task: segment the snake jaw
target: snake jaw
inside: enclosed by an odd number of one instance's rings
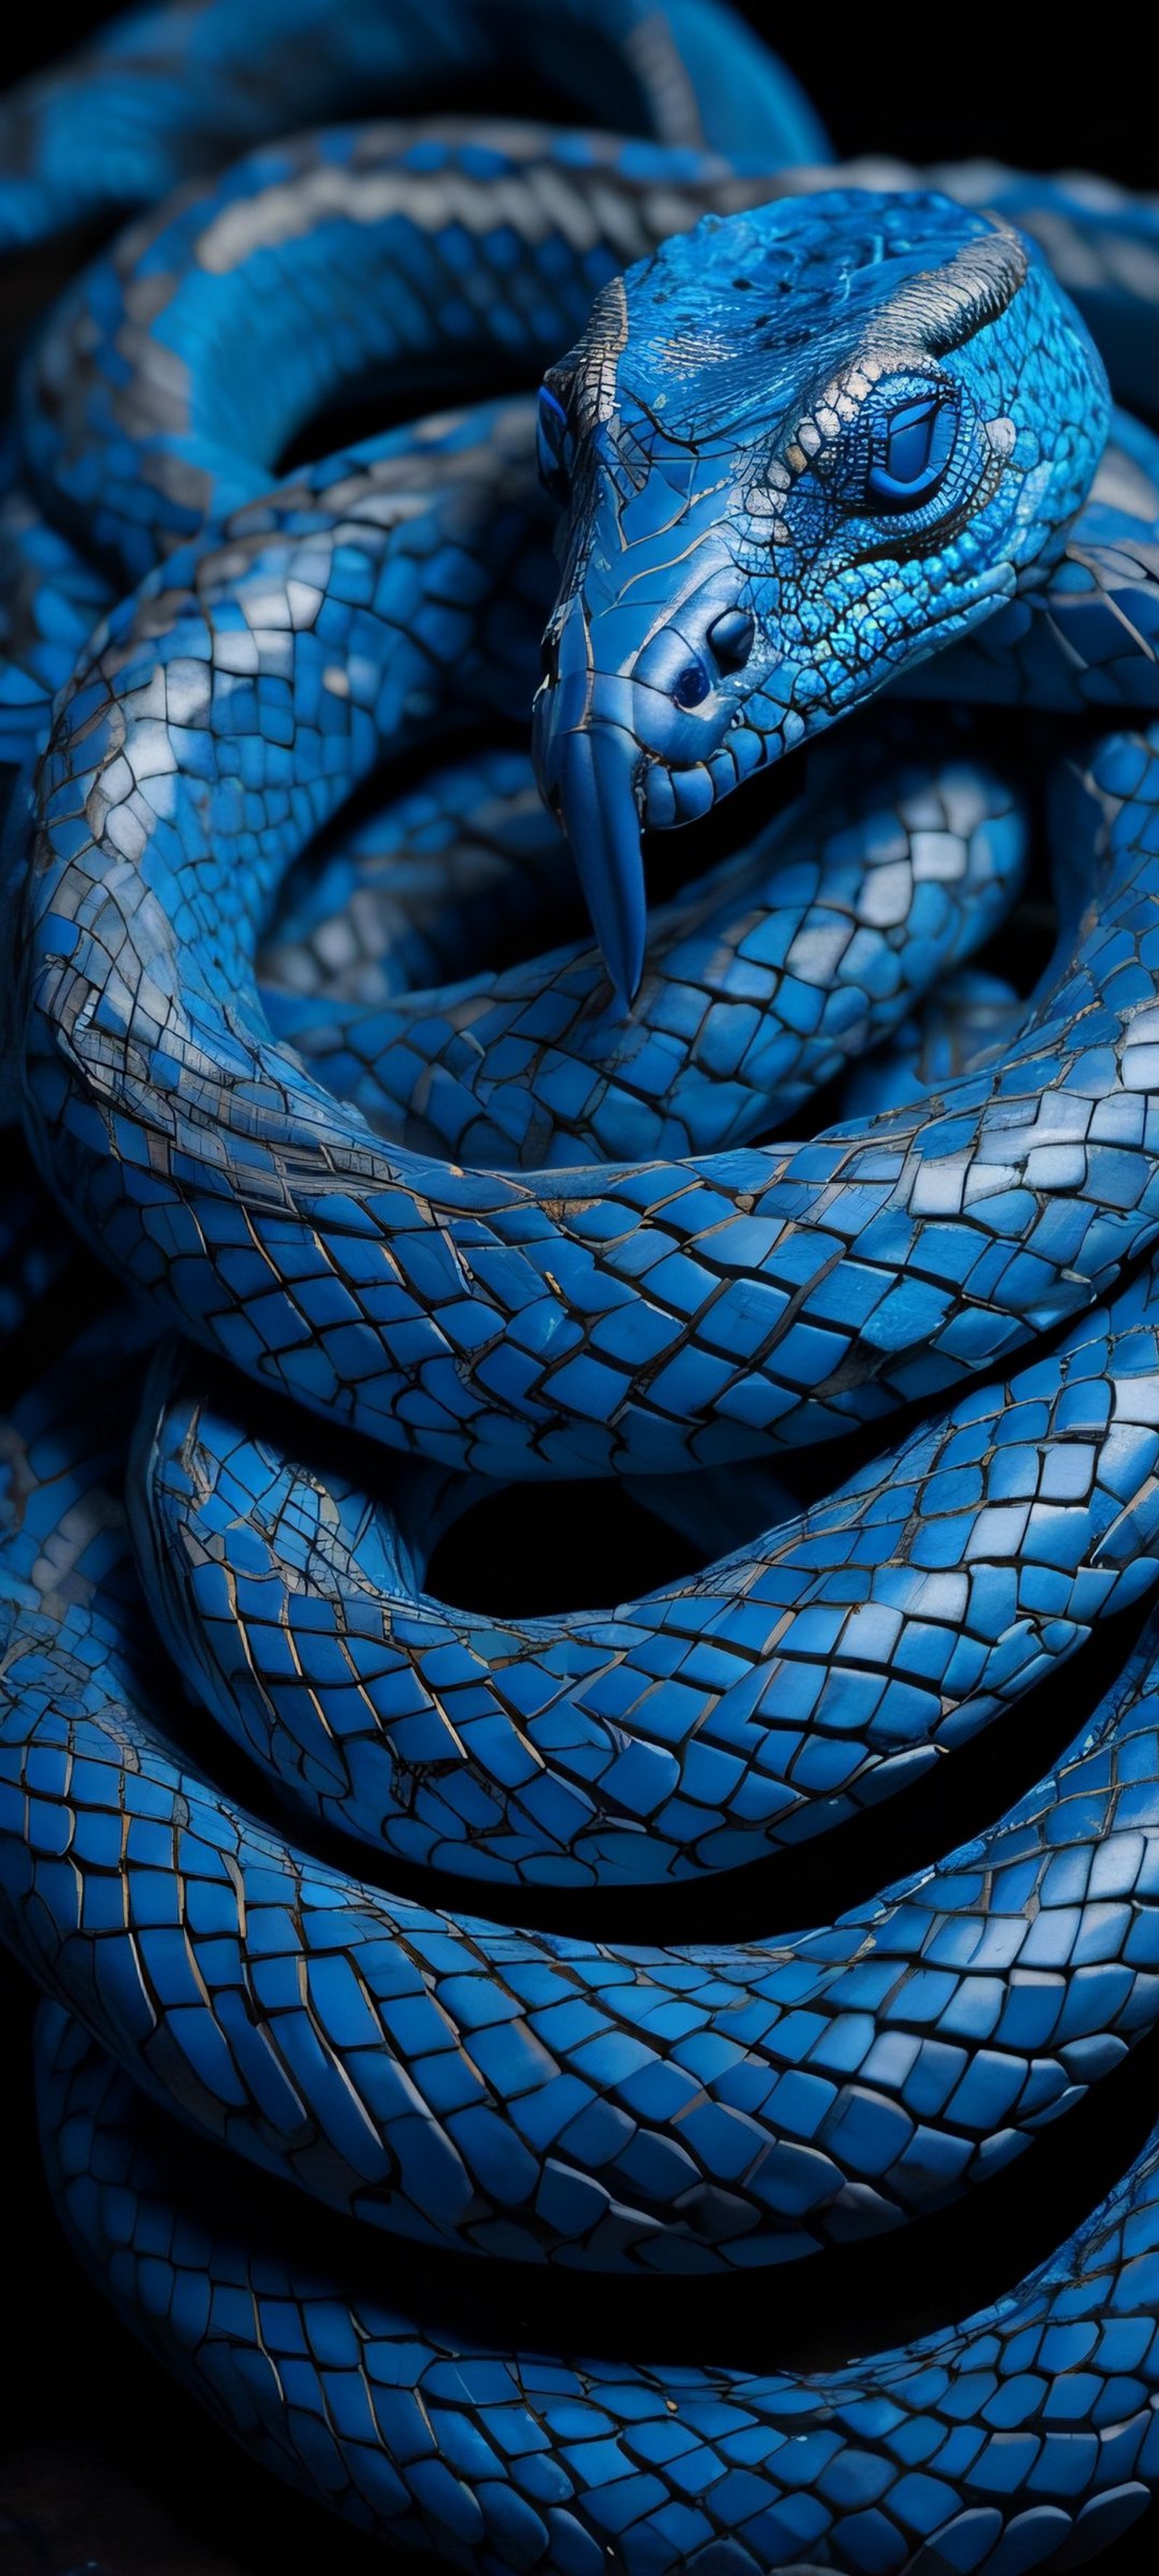
[[[545,675],[534,708],[534,757],[541,793],[559,818],[571,847],[599,946],[619,1002],[629,1006],[639,990],[645,954],[646,906],[641,834],[644,822],[684,821],[705,806],[698,787],[689,803],[683,782],[702,781],[752,687],[747,663],[757,634],[756,620],[745,603],[745,580],[721,537],[711,502],[702,528],[687,503],[680,514],[687,553],[681,583],[673,585],[671,531],[616,554],[595,517],[587,548],[545,637]]]
[[[599,719],[565,729],[542,727],[547,736],[540,762],[541,785],[567,836],[594,931],[619,1006],[626,1010],[635,1000],[642,979],[646,937],[646,900],[639,805],[641,760],[638,742],[622,724]]]

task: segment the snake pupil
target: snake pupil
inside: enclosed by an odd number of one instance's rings
[[[875,439],[875,455],[867,478],[866,495],[869,506],[897,511],[914,508],[937,492],[947,472],[953,450],[957,421],[956,406],[937,392],[931,392],[895,407]]]

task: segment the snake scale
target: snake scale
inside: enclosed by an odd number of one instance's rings
[[[0,498],[0,1111],[0,1319],[12,1398],[0,1436],[0,1931],[45,1990],[36,2047],[45,2164],[68,2235],[145,2344],[261,2460],[364,2530],[482,2571],[1000,2576],[1097,2557],[1159,2488],[1159,2130],[1057,2252],[974,2316],[835,2369],[664,2358],[651,2293],[776,2270],[782,2306],[816,2259],[965,2203],[1097,2094],[1159,2025],[1159,648],[1159,323],[1159,214],[1101,182],[830,162],[794,80],[717,0],[442,0],[426,7],[196,0],[113,22],[87,53],[0,104],[0,232],[12,260],[76,269],[20,353]],[[722,1881],[794,1843],[871,1816],[976,1738],[1000,1762],[1031,1692],[1099,1641],[1116,1677],[1039,1777],[952,1849],[802,1931],[714,1930]],[[455,1606],[441,1596],[440,1551],[521,1483],[577,1485],[597,1515],[615,1477],[679,1570],[602,1608]],[[600,132],[412,109],[521,66]],[[632,2276],[630,2347],[579,2359],[565,2301],[577,2277]],[[565,2323],[504,2324],[550,2275]]]

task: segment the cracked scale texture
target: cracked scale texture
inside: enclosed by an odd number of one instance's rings
[[[1085,2226],[1005,2298],[948,2332],[824,2375],[568,2359],[471,2337],[399,2310],[308,2248],[287,2256],[262,2199],[189,2165],[175,2136],[157,2132],[126,2084],[61,2013],[45,2008],[40,2039],[43,2134],[51,2174],[77,2250],[153,2351],[270,2466],[382,2540],[410,2542],[467,2568],[597,2576],[610,2564],[632,2576],[691,2569],[708,2576],[756,2576],[762,2569],[837,2569],[845,2576],[1008,2576],[1035,2564],[1084,2564],[1137,2520],[1159,2475],[1159,2145],[1154,2138]]]
[[[260,2165],[359,2217],[415,2237],[509,2258],[690,2271],[781,2260],[888,2226],[985,2178],[1108,2071],[1159,2016],[1155,1630],[1060,1766],[987,1835],[834,1925],[794,1940],[655,1949],[510,1929],[380,1892],[260,1823],[169,1741],[155,1702],[115,1478],[142,1331],[120,1317],[90,1333],[15,1414],[9,1440],[0,1783],[0,1880],[5,1938],[153,2094]],[[106,1386],[103,1407],[77,1398],[95,1379]]]

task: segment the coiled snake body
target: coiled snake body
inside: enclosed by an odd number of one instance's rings
[[[1043,1779],[971,1841],[816,1930],[749,1941],[608,1939],[615,1891],[683,1882],[707,1926],[714,1876],[883,1801],[1007,1711],[1159,1581],[1157,690],[1159,447],[1117,400],[1145,396],[1154,326],[1122,246],[1153,239],[1153,211],[1077,185],[816,168],[824,143],[788,77],[716,8],[518,10],[532,62],[658,139],[627,142],[475,120],[332,128],[283,145],[322,47],[311,112],[494,59],[497,12],[280,11],[277,38],[212,4],[135,28],[10,111],[0,216],[13,245],[107,220],[248,145],[235,165],[149,209],[68,289],[24,359],[1,532],[0,746],[11,756],[0,1071],[38,1173],[122,1287],[18,1397],[3,1437],[0,1924],[49,1994],[39,2044],[46,2157],[68,2228],[139,2332],[262,2457],[362,2525],[486,2569],[977,2571],[1079,2563],[1133,2520],[1159,2477],[1155,2144],[1061,2252],[984,2315],[828,2376],[561,2358],[464,2333],[380,2286],[393,2237],[506,2266],[701,2276],[783,2263],[903,2224],[983,2184],[1110,2074],[1159,2019],[1159,1631],[1146,1624],[1105,1699]],[[494,1481],[615,1476],[674,1531],[700,1533],[700,1569],[603,1610],[523,1617],[449,1607],[427,1577],[437,1543]],[[1047,808],[1056,942],[1029,996],[976,958],[1042,862],[1024,777],[1066,750]],[[21,1167],[0,1230],[0,1320],[17,1335],[67,1257],[48,1199]],[[511,1928],[422,1871],[492,1890],[589,1892],[593,1932]],[[248,1757],[250,1790],[222,1788],[173,1666]],[[756,822],[724,859],[688,834],[739,788]],[[818,1498],[801,1452],[855,1432],[867,1454]],[[385,405],[486,398],[361,438],[351,402]],[[822,1089],[837,1113],[803,1144],[774,1138]],[[785,798],[759,805],[759,776],[789,753]],[[978,714],[1024,709],[1024,743]]]

